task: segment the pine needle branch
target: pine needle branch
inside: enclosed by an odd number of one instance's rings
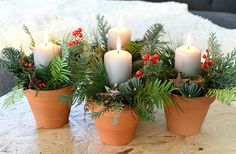
[[[216,99],[222,102],[228,104],[226,105],[231,105],[232,102],[236,101],[236,89],[209,89],[208,94],[208,95],[212,96],[216,96],[218,98]]]
[[[147,52],[150,53],[154,51],[152,50],[155,50],[157,46],[161,44],[165,44],[167,42],[163,42],[159,39],[164,35],[164,32],[163,25],[157,23],[157,24],[152,25],[149,29],[145,32],[143,40],[144,40],[144,49],[143,51],[147,53]]]
[[[28,34],[31,41],[30,48],[32,51],[35,46],[35,42],[31,33],[26,25],[23,25],[23,28],[26,34]]]

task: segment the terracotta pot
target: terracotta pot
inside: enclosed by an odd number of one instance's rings
[[[112,124],[114,117],[114,112],[107,112],[99,118],[95,119],[96,127],[98,133],[102,142],[106,143],[105,144],[117,146],[125,145],[127,144],[134,139],[136,133],[136,129],[139,122],[139,116],[133,112],[129,109],[125,109],[127,110],[124,110],[120,113],[119,120],[117,125]],[[97,112],[98,111],[102,108],[101,106],[99,107],[93,108],[93,111]],[[91,109],[91,104],[90,107]]]
[[[56,90],[44,91],[39,91],[37,95],[36,96],[36,91],[34,90],[29,89],[25,91],[25,95],[27,98],[31,108],[34,115],[34,117],[38,125],[39,126],[43,128],[58,128],[63,126],[68,123],[68,120],[70,112],[70,105],[67,103],[61,102],[58,100],[61,95],[72,92],[72,89],[68,87]]]
[[[204,97],[186,98],[176,95],[172,95],[176,102],[179,106],[180,108],[175,107],[177,106],[171,105],[167,106],[164,108],[165,112],[165,115],[167,123],[167,128],[172,132],[175,134],[180,135],[188,136],[193,135],[199,133],[200,130],[207,113],[209,108],[211,104],[215,99],[215,97]]]

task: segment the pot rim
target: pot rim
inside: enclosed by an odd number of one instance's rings
[[[196,97],[190,97],[192,98],[184,97],[179,95],[173,94],[172,95],[171,93],[172,97],[177,97],[187,101],[196,100],[200,100],[205,98],[210,99],[214,99],[215,101],[216,97],[217,96],[208,96],[204,95],[206,96]]]
[[[68,89],[68,90],[71,89],[71,90],[75,89],[71,86],[67,86],[59,89],[49,90],[38,90],[39,93],[44,92],[42,93],[49,92],[62,91]],[[26,92],[28,91],[29,92],[37,92],[37,90],[35,89],[27,89],[25,90],[23,91]]]
[[[94,104],[92,101],[88,101],[87,103],[87,107],[88,106],[90,111],[93,112],[98,112],[103,106],[103,104],[99,105],[98,104]],[[139,116],[139,114],[135,112],[135,108],[131,108],[130,106],[125,106],[121,109],[123,110],[119,113],[127,114],[131,113],[136,115]],[[105,113],[109,113],[114,116],[115,112],[110,110],[111,111],[107,112]]]

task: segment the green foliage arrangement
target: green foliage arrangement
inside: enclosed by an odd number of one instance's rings
[[[75,32],[67,34],[60,43],[60,55],[54,57],[48,66],[49,67],[44,67],[40,69],[35,69],[34,62],[33,53],[27,56],[22,49],[9,48],[5,48],[2,50],[2,54],[0,58],[0,68],[8,71],[12,73],[17,79],[17,84],[8,95],[3,106],[8,107],[13,104],[18,100],[23,97],[24,90],[29,89],[33,89],[39,92],[42,90],[54,90],[73,85],[72,75],[73,69],[72,71],[72,66],[78,61],[80,53],[82,52],[83,41],[82,37],[82,30],[80,27],[75,34]],[[30,47],[32,53],[35,46],[35,42],[32,35],[27,27],[24,25],[23,27],[24,31],[28,34],[31,41]]]
[[[163,42],[159,40],[164,32],[161,25],[155,24],[147,31],[144,37],[143,41],[145,42],[142,48],[142,61],[144,65],[140,65],[138,72],[137,70],[137,75],[146,81],[152,81],[158,78],[159,79],[164,82],[169,80],[172,81],[176,89],[173,93],[186,97],[216,96],[218,100],[219,100],[227,104],[229,104],[236,100],[235,90],[236,84],[236,48],[232,51],[225,55],[221,52],[220,45],[217,40],[215,33],[211,33],[209,37],[208,43],[208,47],[205,52],[207,53],[203,55],[204,60],[201,64],[199,73],[192,76],[188,76],[180,75],[180,78],[175,79],[178,74],[174,67],[175,47],[168,42]],[[149,41],[148,36],[151,36]],[[155,56],[158,57],[155,60]]]
[[[191,76],[186,76],[179,74],[175,69],[175,50],[176,46],[166,41],[162,41],[162,37],[165,33],[162,24],[155,24],[148,29],[141,40],[131,41],[124,46],[124,49],[132,54],[133,72],[132,78],[125,82],[114,86],[110,86],[107,73],[104,64],[104,55],[108,50],[108,40],[107,36],[110,26],[103,16],[97,15],[97,29],[92,42],[86,41],[83,37],[82,29],[80,28],[68,34],[60,41],[56,41],[60,46],[61,50],[61,54],[53,58],[48,67],[44,67],[41,69],[35,69],[33,55],[26,55],[22,49],[8,48],[3,48],[0,60],[0,68],[8,70],[17,77],[17,86],[13,88],[5,102],[5,106],[9,106],[21,98],[25,89],[34,89],[40,92],[40,90],[50,90],[59,89],[67,86],[71,86],[75,89],[73,94],[61,98],[64,99],[70,99],[73,104],[79,104],[85,101],[88,107],[91,103],[95,106],[97,105],[103,107],[99,112],[92,111],[92,117],[97,118],[101,116],[106,112],[111,111],[115,113],[113,124],[118,124],[119,114],[124,110],[129,109],[140,116],[143,119],[150,120],[154,120],[154,112],[155,108],[160,109],[170,104],[176,104],[171,95],[175,94],[186,97],[216,96],[218,100],[230,104],[236,100],[236,49],[225,55],[222,52],[219,44],[214,33],[210,34],[205,56],[203,55],[204,60],[201,64],[198,74]],[[29,49],[34,50],[35,42],[28,28],[24,26],[24,31],[28,34],[31,41]]]
[[[107,50],[108,45],[107,44],[108,23],[105,20],[103,16],[97,16],[98,24],[98,33],[95,38],[94,42],[87,46],[87,50],[83,52],[80,59],[78,61],[77,65],[74,65],[72,77],[78,80],[74,83],[74,87],[77,89],[75,94],[80,102],[86,100],[86,105],[92,104],[95,106],[102,106],[101,110],[96,112],[92,110],[92,117],[97,118],[101,116],[106,112],[113,111],[115,114],[113,123],[116,124],[118,123],[119,114],[124,110],[129,109],[140,116],[143,119],[154,120],[154,108],[162,108],[165,106],[166,102],[171,103],[175,103],[171,98],[171,94],[175,89],[171,82],[169,81],[162,82],[160,79],[156,78],[155,80],[148,82],[135,76],[136,69],[133,70],[133,77],[127,81],[123,83],[114,86],[110,86],[106,70],[104,64],[104,54]],[[133,66],[142,66],[143,64],[142,60],[140,59],[141,55],[141,50],[149,40],[150,42],[157,33],[163,28],[157,25],[155,28],[158,28],[158,32],[154,28],[149,29],[145,38],[146,40],[131,42],[125,45],[125,49],[131,53],[133,57]],[[149,35],[149,32],[155,30],[155,34]],[[101,38],[101,40],[97,42],[97,38]],[[159,42],[156,37],[155,42]]]

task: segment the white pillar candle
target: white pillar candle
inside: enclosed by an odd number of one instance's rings
[[[43,46],[42,44],[38,46],[36,46],[33,50],[34,57],[34,61],[36,69],[39,69],[43,67],[41,66],[47,67],[52,60],[55,56],[60,54],[60,47],[57,45],[52,43],[48,43],[48,34],[45,34],[45,43]]]
[[[131,30],[129,28],[125,27],[122,26],[121,21],[120,19],[119,25],[120,26],[109,29],[108,34],[108,45],[109,49],[116,49],[118,35],[120,36],[121,42],[121,47],[124,47],[125,44],[131,41]]]
[[[50,43],[46,45],[41,45],[34,48],[34,61],[36,68],[37,69],[39,69],[43,67],[41,66],[47,67],[52,60],[55,56],[60,54],[60,47],[57,45]]]
[[[104,58],[105,67],[107,72],[110,85],[114,86],[113,85],[122,83],[126,81],[131,77],[132,71],[132,55],[128,52],[120,49],[120,37],[118,37],[117,45],[117,49],[115,50],[107,51],[109,52],[105,53]]]
[[[190,45],[190,36],[189,36],[187,41],[187,45],[182,46],[176,49],[175,52],[175,69],[179,72],[184,73],[186,75],[194,75],[199,71],[201,62],[201,51],[197,48],[193,46]]]

